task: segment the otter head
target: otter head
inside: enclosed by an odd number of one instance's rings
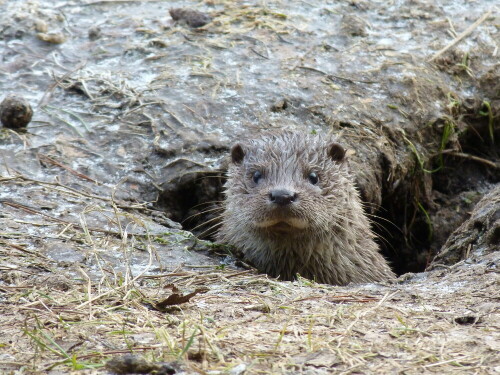
[[[234,215],[234,220],[245,219],[255,231],[259,231],[272,235],[286,233],[290,235],[297,234],[304,230],[328,230],[330,219],[327,214],[343,195],[342,186],[347,174],[345,150],[339,143],[322,141],[319,137],[288,132],[283,132],[259,139],[235,144],[231,150],[231,163],[226,193],[228,200],[226,208]]]

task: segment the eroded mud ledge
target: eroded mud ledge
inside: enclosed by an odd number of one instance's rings
[[[498,12],[488,1],[464,2],[345,2],[258,3],[208,2],[8,2],[0,2],[5,11],[0,16],[0,86],[4,94],[15,92],[31,101],[35,114],[26,134],[2,129],[0,174],[1,236],[0,316],[6,339],[0,369],[46,372],[51,369],[101,366],[109,358],[133,348],[150,359],[179,360],[180,372],[223,371],[239,366],[251,373],[266,371],[302,373],[336,371],[454,371],[487,373],[493,371],[498,350],[498,293],[497,208],[481,198],[494,200],[499,180],[499,113]],[[197,213],[188,206],[197,199],[218,200],[220,181],[215,171],[224,169],[223,158],[230,144],[240,137],[268,127],[291,127],[320,134],[333,130],[353,151],[351,159],[364,200],[386,229],[380,232],[390,246],[385,250],[399,272],[422,271],[447,240],[446,249],[429,272],[405,276],[396,284],[337,288],[307,282],[281,283],[251,272],[232,269],[230,260],[207,254],[211,245],[196,240],[174,221]],[[168,7],[191,6],[210,14],[213,21],[198,30],[170,20]],[[202,289],[190,302],[162,311],[155,309],[173,290],[172,283],[183,295]],[[166,212],[157,211],[160,191],[167,190],[160,203]],[[476,219],[486,206],[485,222]]]

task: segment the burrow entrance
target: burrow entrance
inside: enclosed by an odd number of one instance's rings
[[[443,149],[441,153],[430,157],[425,170],[421,168],[415,162],[415,170],[405,178],[398,188],[390,191],[387,186],[382,186],[382,204],[371,217],[381,250],[398,275],[410,272],[421,272],[428,266],[448,237],[462,222],[468,218],[474,206],[494,184],[500,182],[499,150],[494,141],[500,139],[500,132],[497,126],[492,133],[491,123],[486,117],[469,114],[461,119],[467,122],[466,131],[455,132]],[[223,198],[224,170],[211,170],[205,166],[186,159],[180,159],[169,165],[168,175],[172,177],[162,185],[163,190],[158,201],[159,208],[165,211],[171,219],[182,224],[183,228],[203,239],[213,240],[220,220],[221,204]]]

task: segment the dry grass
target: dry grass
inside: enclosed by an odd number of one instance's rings
[[[208,258],[194,249],[208,249],[184,232],[158,225],[146,203],[135,203],[117,198],[121,183],[111,187],[70,167],[61,151],[59,161],[49,155],[35,155],[47,168],[42,171],[46,179],[38,180],[18,172],[22,168],[4,159],[0,183],[9,198],[0,201],[0,371],[7,374],[41,373],[102,373],[107,360],[131,352],[154,362],[172,362],[187,374],[265,374],[380,373],[491,374],[500,372],[500,334],[498,272],[498,253],[391,285],[325,286],[301,279],[293,283],[276,281],[262,275],[221,265],[216,257]],[[301,31],[300,22],[287,22],[287,16],[260,5],[241,5],[231,1],[216,1],[225,8],[207,28],[214,36],[204,44],[181,27],[174,26],[156,41],[161,44],[173,34],[182,34],[185,42],[200,47],[204,54],[189,57],[185,63],[191,75],[210,80],[198,87],[215,99],[221,87],[241,87],[244,82],[212,67],[211,51],[224,49],[245,41],[254,54],[267,61],[271,55],[268,41]],[[151,125],[155,143],[161,137],[153,115],[141,110],[155,104],[176,124],[183,132],[189,130],[182,117],[163,102],[149,97],[164,82],[139,89],[125,79],[92,71],[92,66],[79,65],[54,80],[40,104],[46,104],[57,87],[67,90],[77,88],[89,104],[85,114],[113,123],[112,109],[119,110],[123,123],[135,114]],[[305,47],[302,54],[293,53],[281,61],[288,76],[308,69],[322,78],[326,88],[338,81],[364,85],[373,83],[324,73],[304,65],[316,47]],[[82,114],[46,106],[50,126],[56,129],[55,120],[68,126],[72,133],[85,138],[90,127]],[[378,139],[384,128],[375,131],[363,126],[345,129],[352,139]],[[30,150],[30,137],[2,131],[2,141],[7,139],[22,151]],[[332,119],[360,112],[354,105],[347,111],[337,105],[325,124],[336,126]],[[158,76],[165,81],[177,79],[173,69]],[[145,62],[165,57],[160,53],[146,57]],[[134,134],[145,135],[131,120]],[[15,155],[29,165],[31,156]],[[292,48],[284,41],[282,54]],[[351,123],[361,124],[353,114]],[[54,178],[51,168],[58,170]]]
[[[2,330],[0,367],[7,371],[18,369],[23,373],[80,370],[92,373],[105,365],[107,360],[126,353],[138,354],[153,362],[164,361],[174,363],[188,373],[253,373],[423,373],[491,373],[498,364],[498,305],[480,307],[487,302],[498,302],[497,273],[485,274],[474,279],[470,276],[482,268],[478,265],[465,267],[461,265],[445,271],[436,271],[425,279],[392,285],[341,287],[319,285],[304,279],[293,283],[276,281],[252,272],[212,266],[167,265],[157,268],[158,254],[180,246],[180,252],[189,251],[178,235],[148,235],[147,217],[137,211],[126,212],[104,199],[109,206],[98,210],[111,227],[105,231],[90,227],[85,219],[97,204],[97,198],[82,194],[79,199],[86,202],[79,223],[53,219],[34,209],[4,202],[4,218],[20,211],[29,216],[16,220],[24,226],[38,225],[49,239],[64,239],[81,252],[86,261],[66,265],[63,259],[54,260],[44,246],[31,246],[44,238],[7,231],[1,234],[2,274],[0,317]],[[3,179],[4,186],[23,188],[28,186],[41,188],[44,184],[20,178]],[[134,256],[140,252],[148,264],[139,270]],[[109,257],[110,251],[118,253],[121,264],[117,265]],[[174,294],[173,305],[160,304]],[[198,294],[182,300],[182,296],[197,290]],[[464,324],[458,324],[455,318],[464,316]],[[143,234],[133,234],[138,228],[144,228]],[[73,188],[72,197],[80,193]]]

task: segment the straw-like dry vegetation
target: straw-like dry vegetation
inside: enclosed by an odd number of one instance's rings
[[[0,131],[0,370],[1,374],[127,373],[176,374],[489,374],[500,373],[500,306],[498,233],[497,198],[481,203],[481,208],[454,238],[454,262],[434,263],[432,271],[404,275],[394,282],[343,287],[323,285],[304,279],[285,283],[237,266],[222,246],[198,239],[172,219],[197,218],[194,226],[218,222],[185,206],[184,195],[204,195],[188,201],[213,214],[219,212],[209,203],[220,194],[220,181],[197,190],[200,181],[220,180],[221,161],[231,141],[260,128],[288,126],[319,133],[333,130],[345,137],[363,196],[375,223],[382,226],[383,247],[399,271],[423,270],[448,237],[473,212],[474,206],[500,180],[498,154],[499,115],[498,10],[488,0],[459,5],[450,0],[439,6],[427,1],[401,2],[237,2],[222,0],[185,4],[208,12],[211,22],[195,29],[193,23],[173,22],[168,15],[169,2],[157,1],[0,1],[0,87],[3,93],[15,92],[29,98],[35,113],[26,133],[4,127]],[[485,244],[477,240],[489,230]]]

